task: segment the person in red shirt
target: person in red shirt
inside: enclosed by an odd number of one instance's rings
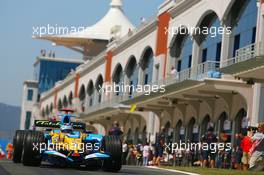
[[[9,160],[13,159],[12,158],[13,149],[13,145],[10,143],[6,146],[7,158]]]
[[[248,170],[249,166],[249,159],[250,161],[249,153],[252,145],[250,134],[249,132],[249,135],[248,135],[246,131],[243,134],[244,136],[241,142],[241,145],[240,145],[243,152],[242,162],[243,164],[243,170]]]

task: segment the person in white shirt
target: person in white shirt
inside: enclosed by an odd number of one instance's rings
[[[174,66],[171,67],[170,75],[169,76],[174,78],[175,79],[179,79],[179,75],[177,70],[176,70]]]
[[[143,147],[143,166],[148,166],[148,162],[149,158],[150,148],[149,143],[145,143],[147,144]]]
[[[122,147],[122,164],[125,165],[126,165],[126,160],[128,153],[128,145],[126,141],[124,141]]]

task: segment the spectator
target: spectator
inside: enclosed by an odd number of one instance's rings
[[[177,71],[173,65],[171,68],[170,75],[168,76],[174,77],[176,79],[180,78],[179,77],[179,75]]]
[[[203,167],[206,167],[209,160],[209,156],[210,158],[210,166],[211,168],[215,168],[215,162],[216,154],[218,154],[214,151],[209,149],[210,150],[202,150]],[[217,143],[218,141],[217,137],[216,136],[213,132],[214,132],[214,128],[213,127],[209,127],[207,132],[206,134],[202,136],[202,138],[201,142],[203,143],[207,143],[210,149],[210,145],[213,144]]]
[[[120,128],[119,125],[119,124],[116,120],[113,124],[113,126],[109,131],[109,135],[121,136],[123,133]]]
[[[150,148],[149,143],[145,143],[147,144],[143,147],[143,166],[148,166],[149,157],[150,153]]]
[[[235,169],[236,169],[240,170],[241,168],[243,153],[242,149],[241,148],[241,142],[243,135],[241,133],[237,133],[235,136],[235,138],[236,142],[234,146],[235,148]]]
[[[122,159],[123,165],[124,165],[128,164],[126,163],[126,159],[128,154],[128,145],[126,141],[123,141],[122,150]]]
[[[174,76],[177,72],[177,71],[173,65],[171,68],[171,73],[170,71],[171,76]]]
[[[158,135],[157,140],[155,147],[155,157],[153,161],[154,161],[154,165],[160,166],[160,161],[163,156],[164,146],[166,138],[166,130],[163,126],[162,128],[162,132]]]
[[[250,163],[250,169],[253,170],[260,170],[260,171],[264,170],[264,123],[260,123],[258,128],[258,132],[254,134],[254,135],[251,139],[253,143],[251,148],[250,153],[251,155],[249,165]]]
[[[251,138],[248,136],[246,131],[244,131],[243,134],[243,138],[241,142],[241,145],[240,145],[243,152],[242,162],[243,164],[243,170],[247,170],[249,166],[249,152],[252,144],[251,142]]]
[[[3,150],[2,149],[1,144],[0,146],[0,159],[4,158],[5,156],[5,154]]]
[[[7,159],[10,160],[12,159],[13,147],[14,146],[10,143],[8,143],[6,147]]]
[[[134,161],[134,149],[133,145],[129,145],[128,147],[129,149],[128,150],[128,154],[126,158],[126,163],[129,165],[134,165],[135,164]]]
[[[143,162],[143,148],[142,144],[138,144],[137,146],[136,144],[136,162],[137,166],[142,166]]]

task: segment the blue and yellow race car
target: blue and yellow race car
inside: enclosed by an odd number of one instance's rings
[[[79,167],[84,166],[89,169],[95,170],[101,168],[105,171],[116,172],[120,170],[122,165],[121,161],[122,153],[122,144],[118,136],[105,136],[98,134],[93,134],[85,130],[87,126],[83,123],[73,122],[71,120],[73,110],[63,110],[64,114],[61,115],[61,121],[53,122],[55,121],[37,120],[35,122],[35,126],[46,128],[46,131],[26,130],[17,130],[13,140],[14,149],[13,158],[13,162],[18,163],[22,162],[25,166],[40,166],[42,161],[47,161],[56,166],[68,166]]]

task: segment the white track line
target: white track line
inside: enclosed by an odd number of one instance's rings
[[[170,169],[161,168],[154,166],[147,166],[147,168],[149,168],[163,170],[171,172],[180,173],[188,175],[201,175],[199,174],[193,173],[176,170]]]

